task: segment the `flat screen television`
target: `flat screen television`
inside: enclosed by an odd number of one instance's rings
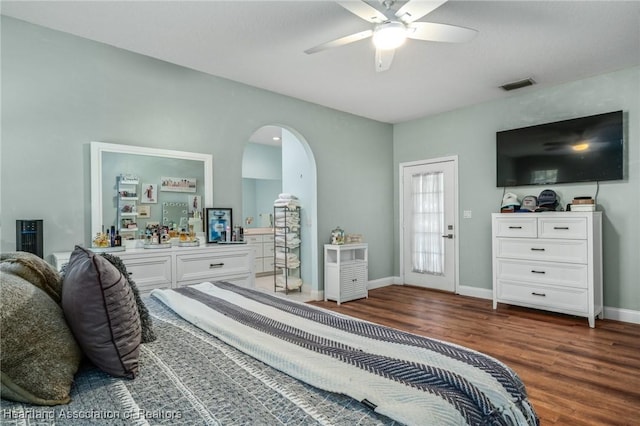
[[[615,180],[623,179],[623,111],[616,111],[607,113],[521,128],[496,132],[497,166],[497,186],[501,187]]]

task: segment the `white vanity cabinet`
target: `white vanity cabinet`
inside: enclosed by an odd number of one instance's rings
[[[255,250],[255,274],[273,274],[274,268],[274,237],[273,230],[269,229],[263,233],[252,233],[248,234],[246,229],[244,238],[248,245]]]
[[[226,281],[244,287],[255,288],[254,251],[248,244],[220,245],[213,244],[208,246],[190,247],[176,247],[157,249],[129,249],[125,251],[113,252],[109,254],[120,257],[141,294],[146,294],[156,288],[174,288],[209,281]],[[53,254],[54,265],[60,269],[69,260],[71,252]]]
[[[545,212],[541,213],[520,213],[492,214],[493,266],[493,308],[497,309],[498,302],[586,317],[591,327],[595,327],[595,318],[603,316],[602,244],[602,212]]]
[[[368,297],[368,244],[351,244],[339,245],[325,244],[324,249],[325,275],[324,278],[324,301],[331,300],[336,301],[338,305],[342,302]]]

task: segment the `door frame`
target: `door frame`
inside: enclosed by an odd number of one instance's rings
[[[459,243],[460,237],[459,214],[459,202],[458,155],[399,163],[399,242],[400,264],[400,284],[404,285],[405,278],[404,261],[405,254],[404,249],[404,179],[405,168],[415,166],[426,165],[444,162],[453,162],[454,186],[454,201],[454,264],[454,293],[459,295]]]

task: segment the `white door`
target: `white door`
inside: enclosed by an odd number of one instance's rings
[[[456,193],[457,189],[456,185],[457,175],[456,158],[448,158],[431,162],[405,163],[400,165],[402,177],[401,204],[401,225],[402,233],[401,248],[402,268],[404,283],[434,289],[455,292],[456,254],[456,222],[457,212]]]

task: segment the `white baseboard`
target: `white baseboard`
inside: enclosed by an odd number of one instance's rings
[[[640,311],[604,306],[604,318],[607,319],[631,323],[640,324]],[[493,296],[493,292],[492,289],[481,288],[459,285],[456,294],[484,299],[492,300]],[[368,282],[368,289],[374,289],[396,284],[397,285],[403,285],[403,284],[399,276],[394,276],[375,280]]]
[[[469,286],[458,286],[457,294],[485,299],[493,299],[493,293],[491,289],[478,288]],[[399,276],[395,276],[391,277],[388,277],[368,282],[368,289],[371,289],[383,287],[391,285],[404,285]]]
[[[640,324],[640,311],[618,308],[604,306],[604,318],[607,319],[638,324]]]
[[[310,296],[312,300],[316,301],[320,301],[324,300],[324,291],[322,290],[311,290],[310,292]]]
[[[465,296],[475,297],[477,298],[493,300],[493,290],[491,289],[480,288],[476,287],[466,286],[459,285],[457,289],[457,294]]]
[[[371,281],[368,281],[367,287],[369,290],[383,287],[395,284],[395,282],[394,277],[388,277],[384,278]]]

